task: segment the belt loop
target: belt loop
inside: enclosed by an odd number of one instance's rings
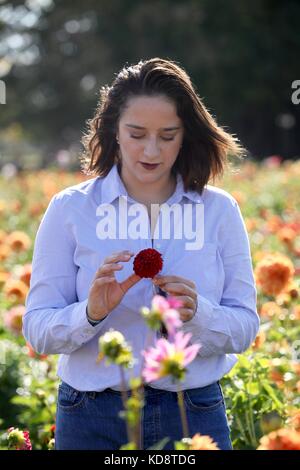
[[[89,396],[91,399],[95,399],[96,397],[96,392],[95,391],[91,391],[90,393],[89,391]]]

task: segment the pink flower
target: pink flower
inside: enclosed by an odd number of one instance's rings
[[[169,309],[176,309],[181,307],[182,306],[182,302],[174,297],[172,296],[168,296],[168,298],[166,298],[160,295],[155,295],[152,300],[152,308],[158,310],[162,313]]]
[[[174,309],[168,309],[163,313],[162,317],[163,323],[164,323],[169,335],[174,336],[175,335],[177,330],[182,326],[182,322],[179,315],[178,311]]]
[[[179,313],[176,309],[182,307],[182,302],[174,297],[170,296],[167,298],[163,298],[165,297],[159,295],[155,295],[152,300],[151,307],[153,312],[158,312],[162,322],[165,326],[169,334],[173,336],[176,332],[182,325],[182,320],[181,322]]]
[[[181,330],[174,335],[174,342],[169,342],[166,338],[161,338],[156,342],[156,346],[151,348],[147,351],[143,351],[142,354],[145,359],[145,363],[142,375],[146,382],[154,381],[162,377],[170,375],[175,379],[183,380],[186,371],[185,366],[192,362],[198,353],[201,346],[199,344],[187,345],[192,336],[191,333],[184,334]]]
[[[161,313],[165,312],[166,310],[170,308],[169,303],[167,299],[160,295],[155,295],[152,300],[151,305],[152,309],[159,311]]]
[[[4,318],[4,323],[7,328],[13,333],[17,335],[21,334],[22,330],[22,324],[23,318],[25,311],[25,306],[23,305],[16,305],[18,306],[13,307],[5,313]]]
[[[276,168],[280,167],[281,164],[283,159],[282,156],[278,155],[272,155],[270,156],[265,158],[263,161],[264,166],[268,167],[269,168]]]
[[[8,429],[8,446],[10,449],[21,450],[32,450],[32,445],[30,440],[29,433],[28,431],[22,431],[17,428],[12,427]]]

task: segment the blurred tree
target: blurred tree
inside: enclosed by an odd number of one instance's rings
[[[52,162],[58,149],[71,147],[75,153],[80,149],[79,141],[87,118],[92,116],[97,101],[99,86],[110,83],[122,65],[157,56],[178,61],[189,73],[199,94],[220,123],[236,134],[256,157],[280,153],[287,158],[299,155],[300,139],[300,107],[291,103],[292,81],[298,79],[300,40],[298,21],[300,14],[300,2],[295,0],[252,0],[252,2],[227,0],[226,4],[218,0],[163,0],[151,1],[123,0],[97,1],[42,0],[12,1],[0,0],[0,76],[7,85],[7,104],[1,106],[0,125],[2,129],[15,122],[21,124],[25,136],[41,146],[45,164]]]

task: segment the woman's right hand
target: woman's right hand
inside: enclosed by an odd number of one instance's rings
[[[122,282],[118,283],[113,272],[123,269],[123,265],[119,262],[128,262],[134,254],[128,250],[116,253],[114,253],[106,258],[105,258],[103,263],[97,271],[89,292],[87,310],[88,315],[91,320],[100,320],[107,316],[120,302],[128,290],[142,278],[134,273]]]

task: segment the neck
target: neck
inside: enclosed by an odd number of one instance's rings
[[[135,182],[134,186],[123,170],[118,165],[118,170],[119,174],[128,193],[128,195],[138,202],[146,205],[155,204],[161,204],[167,200],[171,197],[175,190],[177,181],[175,176],[171,174],[167,182],[163,181],[164,182],[159,181],[155,184],[151,183],[148,189],[147,185],[141,183],[139,184]]]

